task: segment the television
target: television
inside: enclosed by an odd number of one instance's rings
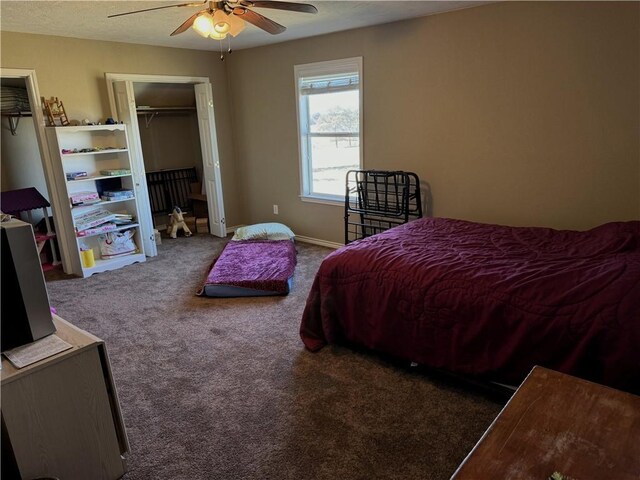
[[[0,289],[0,340],[1,352],[33,342],[55,332],[46,286],[32,226],[28,223],[15,219],[0,223],[1,237],[0,254],[1,268]]]

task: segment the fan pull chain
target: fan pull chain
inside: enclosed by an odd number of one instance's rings
[[[220,60],[223,61],[224,61],[225,57],[223,51],[223,47],[222,40],[219,41],[220,51]]]
[[[232,52],[232,50],[230,42],[230,37],[228,34],[227,38],[228,48],[228,54],[231,54]]]

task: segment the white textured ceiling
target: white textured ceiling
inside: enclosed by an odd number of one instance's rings
[[[205,50],[218,50],[220,46],[218,42],[201,37],[191,29],[177,36],[170,37],[171,32],[202,7],[171,8],[108,19],[108,15],[153,7],[183,3],[187,1],[128,1],[124,0],[64,1],[34,1],[0,0],[0,30],[79,38]],[[271,35],[248,23],[245,30],[232,40],[232,47],[237,50],[366,26],[380,24],[474,6],[491,2],[475,1],[325,1],[306,0],[298,3],[311,3],[320,10],[316,15],[269,9],[254,9],[259,13],[287,27],[287,31],[278,35]]]

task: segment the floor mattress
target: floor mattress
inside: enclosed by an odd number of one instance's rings
[[[205,282],[198,294],[202,296],[217,297],[231,297],[285,295],[289,293],[297,260],[294,242],[290,240],[247,240],[245,241],[230,241],[212,266]]]

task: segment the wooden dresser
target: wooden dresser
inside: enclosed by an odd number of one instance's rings
[[[21,369],[17,369],[3,357],[1,374],[3,478],[22,478],[27,480],[39,477],[53,477],[66,480],[83,479],[117,479],[123,476],[126,470],[124,455],[129,449],[126,433],[104,343],[99,339],[54,315],[53,320],[59,337],[74,347],[70,349]]]

